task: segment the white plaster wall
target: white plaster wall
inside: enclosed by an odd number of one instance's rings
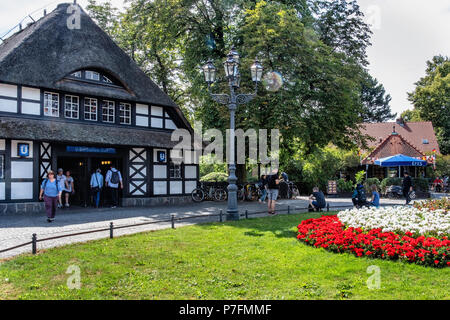
[[[12,140],[11,143],[11,156],[14,157],[18,157],[17,150],[18,152],[17,147],[18,143],[28,143],[29,145],[30,153],[29,151],[30,156],[26,158],[33,158],[33,142],[31,141],[16,140]]]
[[[173,121],[171,120],[166,119],[165,122],[166,120],[166,129],[173,129],[173,130],[177,129],[177,127]]]
[[[32,179],[33,177],[33,162],[31,161],[11,161],[11,178],[14,179]]]
[[[148,127],[149,121],[147,116],[142,116],[136,115],[136,125],[139,126]]]
[[[148,115],[148,105],[140,104],[136,104],[136,112],[137,114],[141,114]]]
[[[11,185],[11,199],[13,200],[32,199],[33,197],[33,183],[31,182],[12,182]]]
[[[154,165],[154,178],[159,179],[163,179],[167,178],[167,170],[166,165]]]
[[[154,184],[154,194],[156,195],[160,195],[167,194],[167,183],[164,181],[155,181]]]
[[[151,106],[151,115],[160,116],[162,117],[163,115],[163,108],[161,107],[155,106]]]
[[[0,200],[5,200],[5,184],[4,182],[0,182]]]
[[[0,95],[4,96],[13,97],[17,98],[17,86],[15,85],[4,84],[0,84]]]
[[[6,146],[6,141],[4,139],[0,139],[0,150],[5,150]]]
[[[15,100],[0,99],[0,111],[4,112],[8,112],[17,113],[17,101]]]
[[[163,119],[161,118],[151,118],[151,127],[160,128],[164,127],[163,126]]]
[[[196,179],[197,177],[197,170],[196,166],[185,166],[185,178],[188,179]]]
[[[23,114],[40,115],[40,105],[39,103],[35,103],[22,101],[22,112]]]
[[[191,193],[197,186],[197,185],[196,181],[186,181],[185,184],[185,193]]]
[[[180,181],[171,181],[170,184],[170,194],[181,194],[182,192],[182,182]]]
[[[25,99],[35,100],[40,101],[40,89],[26,87],[22,87],[22,98]]]

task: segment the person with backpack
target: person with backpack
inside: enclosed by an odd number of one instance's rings
[[[412,180],[407,171],[404,171],[404,178],[402,184],[402,192],[406,200],[406,205],[408,205],[411,200],[410,195],[413,190]]]
[[[360,208],[365,205],[367,205],[367,201],[365,192],[364,187],[362,184],[357,184],[357,185],[354,191],[353,190],[352,199],[353,205],[358,208]]]
[[[115,165],[111,165],[110,168],[107,173],[105,179],[106,185],[110,190],[112,201],[112,208],[116,208],[118,206],[119,202],[119,184],[121,189],[123,189],[123,182],[122,177],[120,171],[115,168]]]
[[[95,205],[96,208],[99,208],[100,201],[100,197],[103,186],[103,175],[101,174],[101,170],[102,169],[98,168],[95,173],[92,174],[90,182],[91,192]]]
[[[62,190],[59,183],[55,176],[55,173],[50,169],[47,174],[47,178],[43,180],[41,185],[39,199],[44,200],[47,217],[47,222],[51,223],[54,219],[58,205],[61,200]]]
[[[276,201],[278,197],[280,179],[278,171],[278,169],[274,169],[271,176],[270,174],[267,179],[268,191],[268,213],[272,215],[276,215],[275,210]]]

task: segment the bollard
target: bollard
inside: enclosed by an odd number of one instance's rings
[[[330,207],[328,202],[327,204],[327,212],[329,212]]]
[[[245,210],[245,218],[248,219],[248,210]]]
[[[287,214],[290,214],[290,206],[288,206],[287,210]]]
[[[32,238],[32,254],[36,254],[37,252],[37,237],[36,233],[33,233]]]
[[[171,215],[171,219],[172,229],[175,229],[175,216],[173,215]]]
[[[221,208],[219,215],[220,222],[224,221],[223,220],[223,211]]]
[[[110,239],[113,239],[113,231],[114,227],[113,226],[113,222],[110,222]]]

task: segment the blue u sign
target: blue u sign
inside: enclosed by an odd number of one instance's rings
[[[29,144],[27,143],[19,143],[18,146],[18,156],[21,157],[28,157],[30,155]]]
[[[158,162],[165,162],[166,160],[166,152],[164,151],[158,151],[157,154],[158,158]]]

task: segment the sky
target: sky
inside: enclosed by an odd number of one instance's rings
[[[426,61],[439,54],[450,56],[450,0],[357,0],[365,16],[366,22],[370,24],[372,29],[372,46],[368,49],[369,71],[385,88],[392,98],[391,105],[392,110],[398,114],[407,109],[413,109],[407,98],[407,93],[414,90],[414,83],[425,75]],[[58,3],[71,2],[67,0],[0,0],[0,37],[30,13],[36,19],[42,16],[43,8],[47,7],[47,13],[54,9]],[[124,8],[124,0],[110,0],[115,7]],[[77,3],[84,7],[87,5],[88,0],[78,0]],[[30,21],[26,20],[24,25]]]

